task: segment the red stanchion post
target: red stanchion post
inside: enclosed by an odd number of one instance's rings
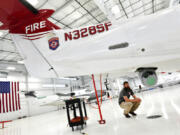
[[[100,113],[100,118],[99,123],[101,124],[105,124],[107,122],[104,120],[103,119],[100,106],[99,101],[99,100],[98,96],[95,82],[94,75],[92,74],[93,85],[94,87],[96,97],[98,105],[99,115]]]
[[[2,128],[4,128],[4,121],[2,124]]]
[[[100,82],[101,94],[101,105],[102,103],[102,96],[103,92],[102,87],[102,75],[100,75]]]
[[[12,122],[12,120],[7,120],[9,121],[0,121],[0,124],[2,124],[2,129],[5,127],[5,125],[4,127],[5,123]]]

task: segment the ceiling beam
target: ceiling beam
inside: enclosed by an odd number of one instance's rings
[[[0,50],[0,52],[4,52],[8,53],[19,54],[19,53],[6,50]]]
[[[0,40],[7,40],[11,41],[13,40],[5,37],[10,34],[8,33],[6,34],[2,37],[0,37]]]
[[[71,27],[65,24],[59,20],[51,16],[50,18],[56,21],[56,24],[58,22],[59,23],[70,29],[71,29]]]
[[[53,16],[59,12],[61,10],[70,5],[73,1],[74,0],[67,0],[69,1],[65,2],[66,3],[56,9],[54,14],[53,15]]]
[[[71,26],[72,25],[81,19],[87,16],[88,15],[90,14],[88,13],[85,14],[78,18],[74,20],[70,23],[67,25]],[[93,9],[89,12],[92,12],[98,10],[100,8],[96,8],[94,9]],[[93,17],[93,19],[94,19],[94,18]]]
[[[154,15],[155,12],[155,0],[152,0],[152,11]]]
[[[85,22],[78,27],[80,27],[87,24],[89,22],[93,20],[94,19],[89,19],[89,20]],[[96,16],[97,17],[103,14],[104,13],[101,13]],[[103,20],[101,21],[103,22],[108,19],[106,18]]]
[[[81,7],[77,7],[79,8],[76,8],[71,12],[66,15],[64,16],[66,17],[61,18],[60,21],[61,21],[66,18],[73,14],[74,12],[80,9],[81,9]],[[89,3],[90,1],[90,0],[86,2],[83,4],[83,6]]]
[[[77,2],[75,3],[78,3],[87,13],[91,16],[99,23],[101,22],[89,11],[77,0],[73,0]]]
[[[104,14],[107,18],[108,19],[112,21],[116,20],[115,16],[114,15],[111,10],[112,7],[109,5],[114,5],[116,4],[112,1],[114,0],[94,0],[95,3]]]
[[[129,18],[127,13],[121,1],[122,0],[119,0],[119,3],[126,17]]]

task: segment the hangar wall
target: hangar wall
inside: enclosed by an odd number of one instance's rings
[[[58,110],[58,106],[50,106],[43,105],[46,101],[47,97],[49,97],[53,95],[58,92],[65,93],[67,93],[71,91],[72,89],[77,87],[81,85],[81,80],[77,80],[59,79],[41,79],[29,76],[29,75],[21,73],[9,72],[7,78],[0,78],[0,81],[14,81],[19,82],[20,86],[20,96],[21,110],[13,112],[4,113],[0,113],[0,121],[5,120],[12,120],[24,117],[28,117],[36,115],[53,111]],[[25,93],[29,91],[35,91],[37,98],[33,97],[27,97],[26,98]],[[59,85],[63,87],[55,87]]]

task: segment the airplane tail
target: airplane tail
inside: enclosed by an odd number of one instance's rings
[[[29,73],[34,76],[41,77],[58,77],[58,76],[53,66],[49,61],[47,56],[45,55],[48,55],[49,50],[48,48],[50,47],[55,50],[54,48],[57,48],[57,46],[53,46],[55,44],[51,44],[52,46],[49,46],[49,39],[45,39],[50,35],[54,42],[54,37],[58,43],[57,45],[59,45],[59,38],[55,35],[52,34],[55,30],[61,29],[47,19],[55,12],[53,10],[43,9],[38,11],[40,12],[30,18],[28,16],[24,19],[19,21],[12,26],[6,26],[6,29],[9,29],[9,32],[19,52],[23,58],[24,60],[25,65]]]
[[[56,29],[60,29],[59,27],[51,22],[46,18],[49,18],[54,12],[54,10],[48,9],[41,9],[43,10],[39,10],[37,15],[32,16],[28,16],[22,19],[17,21],[18,22],[11,21],[8,25],[6,24],[1,26],[0,29],[0,30],[4,30],[8,29],[10,34],[19,34],[24,36],[24,39],[28,39],[33,40],[41,38],[44,34],[46,34],[50,31]]]
[[[50,55],[51,52],[48,50],[56,51],[61,47],[57,47],[60,45],[59,41],[60,39],[54,32],[60,28],[48,20],[48,19],[54,12],[54,10],[48,9],[42,9],[38,10],[31,5],[27,0],[0,0],[0,30],[8,30],[12,39],[14,42],[16,47],[24,61],[26,68],[30,74],[39,77],[46,77],[51,78],[59,76],[55,70],[54,64],[50,62],[49,58],[51,58]]]

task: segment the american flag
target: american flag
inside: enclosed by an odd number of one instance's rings
[[[15,111],[17,111],[21,109],[20,103],[19,88],[19,82],[15,82],[3,81],[4,82],[0,81],[0,113],[5,113]]]

